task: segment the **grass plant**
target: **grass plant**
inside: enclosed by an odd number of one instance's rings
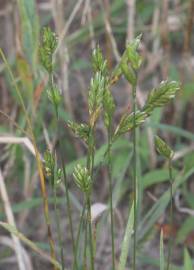
[[[100,159],[106,166],[108,171],[110,227],[111,250],[112,262],[109,269],[116,270],[124,270],[128,264],[129,269],[137,270],[139,266],[138,259],[138,253],[140,241],[157,219],[154,215],[165,199],[169,198],[166,206],[170,201],[170,222],[173,227],[173,195],[180,180],[173,182],[172,155],[173,151],[164,141],[156,136],[156,149],[168,160],[169,166],[170,189],[159,200],[147,214],[147,219],[152,218],[146,223],[147,229],[138,234],[141,223],[138,211],[138,188],[139,184],[137,159],[138,151],[137,131],[158,108],[163,107],[174,98],[180,87],[176,81],[163,81],[150,92],[144,105],[139,109],[137,105],[137,94],[138,74],[143,60],[139,52],[139,46],[141,42],[141,35],[127,44],[119,62],[113,69],[109,68],[106,60],[99,46],[94,49],[92,55],[92,77],[90,82],[87,101],[88,105],[88,122],[78,123],[74,121],[68,121],[68,126],[75,136],[82,140],[87,149],[86,159],[77,161],[72,174],[74,181],[83,199],[80,218],[76,232],[73,224],[72,211],[72,204],[70,196],[67,168],[62,147],[60,132],[62,128],[59,113],[62,108],[60,87],[54,83],[54,68],[53,57],[58,44],[58,39],[48,26],[43,31],[41,44],[39,49],[41,62],[48,75],[47,96],[53,107],[59,150],[45,151],[44,160],[45,174],[43,167],[30,118],[27,111],[21,94],[8,63],[2,51],[0,53],[14,85],[26,118],[30,136],[35,150],[38,169],[41,182],[42,195],[51,253],[50,261],[55,269],[67,270],[65,252],[68,247],[63,240],[63,233],[60,222],[62,213],[59,208],[58,187],[63,184],[65,191],[66,206],[72,247],[72,264],[71,269],[96,269],[96,244],[92,216],[93,191],[96,179],[97,159],[98,152],[96,140],[97,134],[97,124],[102,121],[107,134],[107,141]],[[132,165],[129,169],[132,171],[133,189],[130,194],[128,210],[128,217],[123,238],[121,244],[120,259],[115,250],[115,222],[114,185],[112,153],[119,140],[127,133],[132,134],[128,143],[132,148]],[[114,116],[116,109],[116,104],[111,90],[123,76],[126,79],[131,88],[132,111],[127,110],[121,116],[116,126],[114,126]],[[47,187],[45,183],[45,175],[50,179],[50,186],[54,199],[55,220],[50,220]],[[163,235],[161,231],[160,244],[160,269],[164,270]],[[58,243],[54,243],[51,231],[51,222],[56,222]],[[171,269],[170,262],[172,247],[170,240],[167,263],[167,270]],[[1,222],[2,226],[13,234],[14,229]],[[14,233],[24,241],[29,241],[16,230]],[[56,258],[56,245],[60,250],[60,259]],[[40,254],[40,250],[28,242],[33,249]],[[185,250],[185,260],[189,260],[189,255]],[[128,263],[128,258],[132,261],[132,263]],[[83,245],[80,239],[84,241]],[[133,256],[130,255],[133,250]],[[133,246],[131,244],[133,238]]]

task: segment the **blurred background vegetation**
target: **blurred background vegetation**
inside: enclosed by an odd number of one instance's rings
[[[193,34],[194,0],[80,0],[0,0],[0,45],[10,65],[33,123],[33,127],[39,149],[41,153],[58,145],[58,140],[52,106],[48,101],[45,89],[48,78],[40,63],[38,51],[42,26],[49,26],[57,33],[59,44],[55,58],[55,79],[59,86],[63,97],[63,103],[59,111],[61,127],[60,135],[63,139],[63,150],[69,176],[77,161],[83,160],[86,152],[85,145],[73,137],[66,124],[69,119],[85,122],[87,118],[87,99],[88,87],[91,75],[91,51],[99,43],[111,69],[118,62],[127,42],[139,34],[143,33],[140,51],[143,58],[143,64],[138,76],[138,107],[144,104],[148,91],[167,78],[181,82],[181,90],[175,100],[164,109],[159,109],[138,133],[138,170],[142,203],[139,212],[138,264],[140,269],[159,269],[159,230],[163,228],[166,243],[170,235],[174,236],[173,269],[184,269],[184,250],[189,249],[189,253],[185,252],[185,257],[194,254],[194,178],[194,72],[194,45]],[[1,60],[0,65],[0,169],[5,186],[18,229],[44,249],[48,251],[47,235],[42,208],[42,202],[35,160],[33,154],[29,151],[30,145],[25,139],[17,140],[25,137],[21,130],[26,128],[26,121],[13,86],[13,82],[9,78],[5,64]],[[113,155],[114,203],[115,209],[117,254],[119,254],[120,245],[127,217],[126,213],[132,187],[129,166],[132,154],[130,140],[127,136],[114,145]],[[168,185],[168,170],[166,165],[156,154],[153,141],[154,133],[159,133],[175,151],[174,160],[174,176],[178,183],[173,203],[175,223],[172,229],[169,225],[168,201],[165,196]],[[98,169],[93,197],[93,202],[107,204],[108,189],[107,172],[101,161],[107,134],[100,121],[97,127],[97,143],[99,147],[95,159],[95,165]],[[103,230],[98,237],[97,262],[97,269],[110,269],[109,264],[111,257],[109,229],[102,221]],[[113,90],[117,106],[115,117],[115,124],[122,113],[131,109],[131,89],[123,79]],[[2,230],[0,238],[0,269],[17,269],[15,256],[10,241],[10,236]],[[26,253],[31,269],[51,269],[47,261],[41,257],[36,256],[27,249]],[[71,180],[70,183],[75,229],[80,210],[81,197]],[[59,193],[62,216],[61,222],[65,232],[64,241],[70,241],[67,226],[65,206],[64,190],[62,186]],[[0,220],[6,220],[3,200],[0,200]],[[71,250],[66,249],[66,261],[71,263]],[[51,217],[54,202],[50,197]],[[55,223],[53,219],[52,226],[55,235]]]

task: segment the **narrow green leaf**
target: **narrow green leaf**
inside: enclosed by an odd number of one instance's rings
[[[125,270],[126,268],[126,264],[129,251],[129,248],[131,237],[133,233],[134,215],[134,202],[133,202],[129,215],[127,224],[124,236],[122,243],[121,252],[119,262],[118,270]]]
[[[17,0],[20,17],[21,23],[21,33],[22,45],[24,52],[25,55],[31,65],[35,68],[36,61],[38,48],[39,30],[39,22],[36,10],[36,1],[32,0]]]
[[[165,181],[169,181],[169,170],[167,169],[155,169],[157,170],[153,170],[146,173],[142,176],[143,187],[146,188],[147,188],[155,184],[157,184],[161,183]],[[176,176],[178,172],[177,170],[173,169],[173,176]]]
[[[178,136],[185,138],[189,140],[194,141],[194,137],[193,133],[190,132],[181,128],[175,126],[164,124],[159,123],[149,122],[148,126],[153,127],[151,128],[159,129],[165,131],[171,132],[177,135]]]
[[[184,252],[184,270],[192,270],[193,269],[192,260],[189,253],[187,249],[185,247]]]

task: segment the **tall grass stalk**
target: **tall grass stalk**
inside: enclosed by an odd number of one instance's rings
[[[172,158],[169,158],[168,162],[169,174],[170,190],[170,236],[168,248],[168,252],[167,265],[167,270],[171,269],[170,268],[170,262],[172,250],[173,244],[173,228],[174,224],[173,219],[173,182],[172,165]]]
[[[133,270],[136,270],[136,249],[137,241],[136,237],[137,233],[137,143],[136,124],[136,106],[137,108],[136,99],[136,83],[133,87],[132,91],[133,97],[133,123],[134,127],[133,132],[133,170],[133,182],[134,200],[134,224],[133,228],[134,232],[133,245]]]
[[[121,252],[119,262],[118,270],[124,270],[126,269],[126,265],[128,254],[130,242],[131,238],[133,234],[134,218],[134,200],[133,202],[129,212],[127,224],[125,229],[125,233],[123,239],[121,248]]]
[[[75,242],[75,247],[76,247],[74,260],[73,265],[73,270],[77,268],[75,268],[76,266],[77,256],[79,245],[81,231],[82,225],[83,227],[85,212],[86,208],[86,204],[84,201],[84,206],[83,206],[81,215],[79,223],[78,228],[77,236]]]
[[[76,250],[74,236],[73,227],[72,216],[71,205],[69,196],[69,192],[67,180],[66,168],[64,159],[62,151],[62,145],[60,137],[60,126],[58,112],[58,108],[57,104],[54,103],[55,112],[57,127],[57,133],[59,144],[59,153],[61,161],[62,170],[63,174],[64,185],[65,189],[65,193],[67,205],[67,212],[70,230],[71,237],[72,243],[73,252],[74,258],[76,257],[75,250]],[[50,81],[50,85],[53,97],[54,100],[54,93],[53,88],[54,90],[53,81],[53,75],[50,74],[51,79],[48,81]],[[60,227],[60,218],[55,219],[57,223],[57,227]],[[77,261],[75,258],[75,264],[77,268]],[[62,255],[62,251],[61,249],[61,253]],[[62,237],[62,236],[63,235],[59,236]]]
[[[115,237],[114,232],[114,221],[113,204],[113,196],[112,191],[113,187],[112,180],[112,170],[111,153],[112,139],[111,124],[108,129],[108,149],[107,153],[108,159],[108,173],[109,187],[110,205],[110,213],[111,231],[111,242],[112,260],[112,269],[115,270],[115,245],[114,241]]]
[[[87,269],[87,249],[88,235],[88,220],[86,219],[85,223],[85,227],[84,240],[84,248],[83,261],[83,265],[84,269]],[[87,218],[87,214],[86,217]]]
[[[156,136],[155,141],[157,151],[167,159],[168,163],[169,176],[170,190],[170,237],[168,247],[167,267],[166,269],[169,270],[170,268],[170,261],[172,249],[173,239],[173,234],[172,236],[173,228],[173,183],[172,164],[172,158],[174,154],[173,150],[163,141],[160,137]]]
[[[89,196],[87,199],[87,218],[89,225],[88,223],[89,227],[89,236],[90,252],[90,262],[91,268],[89,269],[94,270],[94,255],[93,240],[92,226],[91,211],[91,199]]]
[[[65,264],[64,256],[64,252],[62,233],[60,223],[60,214],[59,210],[57,206],[58,205],[57,194],[57,187],[55,181],[54,183],[54,208],[56,217],[57,233],[58,240],[60,249],[60,253],[62,269],[62,270],[66,269],[65,268],[64,262]]]
[[[94,257],[93,238],[92,229],[91,210],[91,190],[86,194],[87,212],[87,218],[89,233],[90,252],[90,258],[91,266],[91,270],[94,270]],[[87,169],[91,178],[91,183],[93,183],[93,179],[94,161],[94,149],[95,145],[94,140],[94,126],[91,125],[90,128],[89,132],[88,147],[87,165]]]
[[[67,205],[67,212],[69,224],[71,237],[72,243],[73,253],[74,259],[75,257],[75,250],[76,250],[74,237],[73,226],[72,215],[70,199],[68,185],[67,180],[67,176],[66,172],[65,163],[64,159],[63,154],[61,151],[62,144],[61,143],[59,138],[59,140],[60,156],[61,160],[63,176],[64,183],[65,189],[65,193]],[[77,267],[77,260],[75,260],[75,263]]]
[[[52,32],[50,28],[45,27],[43,30],[42,44],[40,48],[39,47],[41,61],[43,66],[47,72],[49,76],[49,80],[48,84],[49,88],[47,92],[48,93],[48,97],[53,105],[54,106],[57,129],[57,135],[59,143],[59,153],[61,161],[62,170],[65,189],[66,200],[67,204],[67,210],[68,218],[70,229],[72,244],[73,254],[75,258],[75,243],[74,238],[73,227],[71,207],[69,195],[68,185],[67,181],[66,170],[64,159],[62,151],[62,145],[60,135],[60,125],[59,121],[58,108],[60,104],[61,100],[61,96],[60,92],[58,88],[54,83],[53,72],[53,56],[57,47],[58,41],[56,35]],[[57,228],[60,228],[60,219],[56,212],[56,216]],[[61,232],[61,228],[58,232],[59,233]],[[61,249],[61,256],[62,254],[63,253]],[[60,260],[63,260],[62,256]],[[77,263],[75,259],[75,261],[77,267]],[[59,237],[62,238],[62,235]]]
[[[59,246],[60,248],[60,253],[62,269],[64,269],[64,248],[63,246],[61,225],[60,218],[60,213],[57,204],[57,186],[56,171],[54,167],[53,178],[54,176],[53,183],[54,203],[54,208],[56,219],[57,233]],[[54,94],[53,77],[53,73],[52,68],[49,74],[49,87],[51,90],[51,92],[53,100],[54,100]],[[57,134],[58,132],[58,107],[56,103],[54,103],[55,114],[56,118],[57,128]],[[52,62],[52,59],[51,60]],[[55,158],[56,160],[56,157]]]

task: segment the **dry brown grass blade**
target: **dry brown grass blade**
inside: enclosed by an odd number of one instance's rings
[[[29,139],[30,138],[25,137],[21,137],[9,136],[1,136],[0,139],[0,144],[24,144],[29,151],[35,156],[35,151],[34,147],[32,143]]]
[[[71,13],[61,33],[60,34],[58,44],[58,48],[57,46],[56,53],[57,51],[60,47],[61,46],[66,35],[68,31],[70,26],[74,19],[82,4],[84,0],[79,0],[74,7],[74,8]]]
[[[3,245],[9,247],[10,249],[14,249],[13,242],[13,241],[10,237],[4,236],[0,236],[0,245]],[[26,265],[28,270],[33,270],[32,262],[31,261],[30,257],[27,252],[22,245],[21,247],[24,259]],[[12,258],[15,260],[13,262],[14,264],[17,259],[18,258],[14,259],[16,257],[14,255],[14,258],[12,257],[6,258],[0,261],[3,263],[10,263],[10,259]]]

